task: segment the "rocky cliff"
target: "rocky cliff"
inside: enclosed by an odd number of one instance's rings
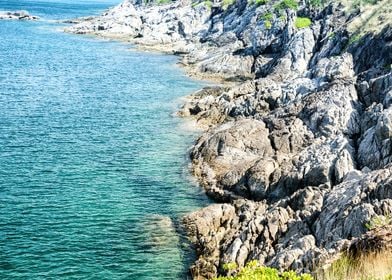
[[[194,278],[210,278],[222,273],[221,264],[235,262],[241,266],[251,260],[257,260],[263,265],[306,272],[313,271],[367,232],[366,224],[375,217],[392,213],[392,29],[390,23],[392,4],[390,0],[361,2],[325,3],[317,1],[271,0],[206,2],[137,3],[128,0],[98,17],[90,18],[71,27],[67,31],[82,34],[88,33],[113,38],[119,38],[146,47],[182,55],[182,62],[190,72],[210,78],[217,77],[231,83],[204,89],[192,95],[180,111],[180,115],[193,117],[207,129],[193,147],[191,153],[193,172],[207,192],[218,203],[184,217],[184,221],[199,257],[191,269]]]

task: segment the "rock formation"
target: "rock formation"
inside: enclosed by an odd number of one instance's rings
[[[31,15],[26,11],[0,11],[0,20],[38,20],[39,18],[39,17]]]
[[[107,37],[125,39],[136,44],[182,55],[182,63],[193,73],[203,76],[224,78],[231,83],[204,88],[190,97],[179,113],[196,119],[206,130],[196,142],[191,152],[194,173],[206,191],[218,203],[184,217],[184,222],[199,257],[191,269],[194,279],[211,278],[224,272],[221,268],[224,263],[235,262],[241,266],[251,260],[258,260],[261,264],[301,272],[309,272],[320,266],[326,260],[366,233],[366,224],[377,215],[387,215],[392,212],[392,29],[388,21],[390,11],[379,7],[392,4],[388,0],[378,1],[376,6],[348,8],[333,2],[325,6],[312,6],[305,1],[297,2],[288,0],[217,2],[195,2],[179,1],[163,5],[135,3],[128,0],[100,16],[88,19],[68,28],[67,32],[91,33]],[[367,24],[378,23],[378,32],[368,33]],[[312,23],[308,26],[299,26],[298,18],[307,18]],[[353,30],[362,16],[367,17],[360,29]],[[375,8],[371,16],[364,12]]]

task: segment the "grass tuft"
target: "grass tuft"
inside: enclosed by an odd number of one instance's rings
[[[392,216],[390,215],[377,215],[373,217],[372,218],[369,222],[365,224],[365,227],[369,230],[373,230],[378,228],[383,227],[387,225],[391,225],[392,223]]]
[[[317,280],[348,280],[346,279],[355,280],[392,280],[392,252],[384,251],[386,252],[374,253],[368,254],[359,258],[354,258],[344,255],[333,263],[327,271],[317,276]]]

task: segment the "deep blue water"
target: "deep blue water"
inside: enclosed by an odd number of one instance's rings
[[[138,52],[123,44],[62,33],[60,25],[51,20],[96,14],[116,2],[66,1],[0,0],[0,10],[24,9],[43,18],[40,22],[0,21],[0,279],[184,279],[191,256],[190,250],[183,237],[172,227],[171,220],[176,224],[182,215],[204,205],[207,200],[200,189],[191,182],[187,168],[187,150],[198,133],[187,128],[183,120],[172,116],[180,102],[179,98],[201,87],[201,83],[190,79],[175,65],[176,57]]]

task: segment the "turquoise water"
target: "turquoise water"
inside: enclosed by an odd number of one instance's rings
[[[25,9],[44,18],[39,22],[0,21],[0,279],[185,279],[188,265],[192,256],[183,236],[175,228],[181,215],[206,204],[206,198],[200,189],[191,182],[187,169],[187,150],[198,132],[185,129],[185,121],[172,116],[180,102],[179,98],[201,87],[199,82],[187,78],[181,70],[175,66],[176,57],[137,52],[122,44],[59,32],[60,25],[50,20],[98,13],[112,3],[57,1],[50,2],[18,0],[0,1],[0,10]]]

